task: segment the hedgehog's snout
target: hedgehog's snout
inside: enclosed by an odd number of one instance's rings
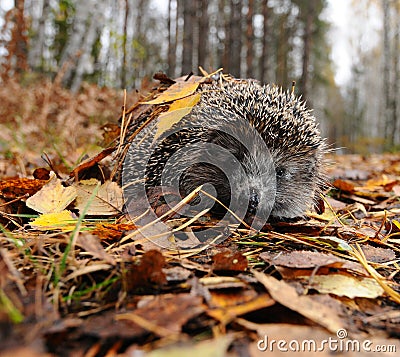
[[[251,214],[256,214],[260,200],[259,195],[253,188],[250,193],[248,209],[248,212]]]

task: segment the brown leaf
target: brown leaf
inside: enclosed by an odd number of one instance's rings
[[[95,258],[106,262],[110,264],[115,265],[116,261],[113,256],[107,253],[100,242],[99,238],[93,235],[86,233],[82,233],[77,237],[76,245],[81,247]]]
[[[268,276],[261,272],[253,271],[254,275],[259,282],[262,283],[274,300],[287,307],[292,310],[297,312],[334,333],[340,329],[343,325],[341,319],[337,317],[337,312],[313,299],[309,296],[302,295],[298,295],[295,288],[282,280],[278,280],[272,276]]]
[[[96,227],[92,232],[92,234],[97,236],[101,239],[108,240],[117,241],[122,238],[123,235],[126,231],[130,231],[136,229],[137,227],[134,223],[116,224],[100,223],[96,225]]]
[[[88,171],[106,157],[110,155],[116,149],[113,147],[109,148],[107,148],[103,150],[95,156],[83,162],[74,169],[69,175],[70,177],[81,178],[84,173]]]
[[[354,192],[355,188],[355,185],[350,181],[346,180],[336,179],[333,183],[332,185],[336,188],[341,190],[342,191],[348,192],[350,193]]]
[[[50,179],[50,172],[48,169],[44,168],[38,168],[34,170],[33,175],[35,179],[42,180],[46,180],[46,181]]]
[[[126,280],[128,291],[135,291],[142,288],[149,288],[160,287],[167,282],[165,274],[162,269],[165,264],[165,259],[160,251],[154,250],[150,250],[142,255],[139,265],[133,265],[126,275]]]
[[[15,199],[15,198],[27,195],[30,196],[37,192],[45,185],[47,181],[43,180],[23,178],[18,178],[16,179],[7,179],[0,181],[0,196],[1,196],[7,199]]]
[[[244,271],[248,268],[248,264],[247,257],[243,256],[241,252],[235,252],[228,250],[218,253],[213,256],[213,265],[212,267],[213,271]]]
[[[160,336],[167,337],[181,332],[183,325],[190,319],[202,313],[206,309],[202,302],[202,297],[194,296],[190,294],[176,294],[172,296],[160,296],[155,298],[148,302],[143,299],[145,304],[139,308],[133,311],[128,311],[127,313],[116,315],[115,319],[118,321],[124,321],[148,331]]]
[[[269,307],[275,304],[275,300],[274,300],[267,294],[260,294],[254,299],[244,303],[238,305],[215,309],[207,310],[207,314],[221,322],[224,326],[225,325],[234,320],[236,317],[268,307]]]

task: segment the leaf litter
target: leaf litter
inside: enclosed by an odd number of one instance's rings
[[[400,214],[399,195],[400,159],[396,154],[373,155],[367,159],[360,156],[335,156],[328,173],[333,186],[325,194],[325,213],[309,213],[308,219],[292,223],[270,223],[260,233],[240,226],[223,227],[229,236],[223,243],[210,244],[204,248],[180,251],[163,250],[137,232],[144,226],[150,238],[161,233],[157,224],[144,220],[130,221],[122,213],[122,198],[119,186],[111,180],[116,171],[108,171],[105,163],[113,150],[119,159],[125,150],[110,147],[69,171],[63,169],[55,174],[37,170],[36,177],[2,178],[0,182],[1,243],[0,252],[0,316],[3,335],[0,344],[5,353],[64,355],[113,355],[126,356],[141,352],[157,356],[178,355],[239,355],[245,350],[251,356],[258,356],[262,351],[265,336],[289,341],[334,338],[344,328],[348,338],[375,342],[400,349],[399,299]],[[155,113],[152,120],[166,120],[159,127],[160,135],[183,116],[196,102],[196,90],[207,80],[207,75],[187,82],[169,80],[124,112],[126,126],[149,109]],[[174,234],[191,234],[195,228],[214,226],[212,218],[205,216],[188,223],[164,209],[160,201],[159,208]],[[17,162],[10,160],[8,172],[20,172]]]

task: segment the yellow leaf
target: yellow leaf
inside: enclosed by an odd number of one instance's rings
[[[396,220],[392,220],[392,222],[399,230],[400,228],[400,222]]]
[[[31,226],[37,229],[44,230],[53,229],[57,228],[63,230],[70,230],[75,227],[76,221],[73,216],[71,211],[66,210],[62,210],[64,211],[53,213],[47,213],[40,216],[31,222]]]
[[[115,182],[107,181],[101,185],[97,193],[96,197],[89,202],[89,198],[99,182],[95,178],[90,180],[83,180],[72,185],[77,189],[76,207],[81,213],[88,204],[89,206],[85,214],[92,215],[113,215],[117,213],[122,209],[123,201],[122,189]]]
[[[171,128],[174,124],[178,122],[186,115],[190,113],[192,109],[199,101],[201,96],[200,93],[196,93],[187,97],[174,101],[170,106],[168,111],[159,115],[158,120],[157,131],[154,139],[156,139],[163,133],[167,130]]]
[[[26,204],[28,207],[40,213],[55,213],[63,211],[71,202],[73,202],[77,195],[74,187],[64,187],[59,179],[53,174],[48,183],[47,183],[35,194],[27,199]]]
[[[197,82],[177,82],[172,85],[158,97],[152,100],[147,102],[143,102],[143,104],[163,104],[177,100],[192,95],[197,89],[201,81]]]

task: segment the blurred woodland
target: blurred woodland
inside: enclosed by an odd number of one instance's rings
[[[4,89],[11,82],[30,87],[29,91],[39,90],[45,81],[57,79],[60,86],[71,90],[72,94],[82,92],[83,83],[117,89],[125,88],[131,91],[147,85],[155,72],[162,70],[172,77],[198,72],[199,65],[209,72],[221,68],[235,76],[256,78],[264,83],[276,83],[288,89],[296,80],[296,92],[304,97],[315,111],[323,132],[333,147],[341,147],[343,152],[378,152],[398,149],[400,142],[398,101],[400,97],[399,81],[400,31],[400,2],[396,0],[370,1],[352,1],[351,11],[354,16],[351,47],[353,61],[351,75],[346,84],[339,88],[335,81],[335,65],[332,61],[331,50],[334,39],[330,32],[331,24],[327,21],[328,0],[211,0],[207,1],[151,0],[15,0],[14,6],[6,10],[0,8],[0,77]],[[380,23],[377,44],[371,48],[369,34],[365,29],[371,19]],[[9,111],[3,108],[1,123],[10,123],[23,114]],[[116,116],[123,100],[114,104]]]

